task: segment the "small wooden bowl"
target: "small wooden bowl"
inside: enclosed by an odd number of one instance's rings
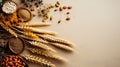
[[[31,11],[26,8],[24,8],[20,7],[19,9],[18,7],[17,13],[19,17],[23,19],[24,22],[30,21],[32,19],[32,15]],[[22,14],[24,13],[20,11],[25,10],[28,14],[29,12],[29,17],[24,14]]]
[[[8,46],[11,51],[15,54],[20,54],[24,51],[25,47],[25,43],[24,43],[23,39],[19,38],[12,38],[8,40]],[[21,51],[16,51],[16,50],[20,50]],[[18,46],[19,45],[21,46]]]
[[[17,5],[14,1],[10,0],[5,0],[7,1],[3,1],[2,10],[3,12],[7,14],[11,14],[15,12],[17,9]],[[13,12],[11,11],[12,12],[8,11],[7,13],[7,10],[4,10],[3,7],[7,7],[3,5],[8,2],[11,2],[15,4],[16,6],[16,8]]]

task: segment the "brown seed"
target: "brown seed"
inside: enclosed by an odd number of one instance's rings
[[[63,6],[63,9],[67,9],[67,6]]]
[[[59,19],[58,24],[61,23],[61,19],[60,21]]]
[[[58,10],[56,9],[53,11],[56,12]]]
[[[53,18],[53,17],[51,15],[50,20],[51,22]]]
[[[68,9],[72,9],[72,6],[68,6]]]
[[[60,5],[60,3],[61,2],[57,1],[56,4]]]
[[[55,7],[59,7],[59,5],[57,4],[55,4]]]
[[[69,21],[70,19],[70,17],[68,17],[67,16],[66,21]]]
[[[70,12],[65,13],[68,14],[70,14]]]
[[[59,10],[60,11],[64,10],[60,7]]]
[[[42,21],[43,22],[45,22],[44,18]]]
[[[37,15],[33,14],[33,18],[34,17]]]
[[[50,8],[54,8],[54,7],[51,3],[49,7]]]

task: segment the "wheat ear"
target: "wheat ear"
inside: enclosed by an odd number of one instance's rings
[[[48,67],[56,67],[54,64],[47,60],[42,58],[35,55],[27,54],[23,55],[22,55],[27,61],[39,64],[44,65]]]
[[[61,61],[65,61],[67,60],[63,58],[54,53],[47,50],[40,49],[36,48],[28,48],[29,51],[33,53],[45,56],[49,58],[55,59]]]
[[[43,49],[48,50],[55,52],[57,52],[52,48],[50,47],[45,44],[35,41],[27,41],[33,46],[35,46]]]
[[[17,37],[18,37],[16,33],[10,28],[4,25],[1,25],[4,29],[14,36]]]
[[[36,41],[40,42],[44,44],[48,44],[48,42],[42,39],[38,38],[32,38],[22,35],[18,34],[18,36],[27,40],[32,41]]]
[[[73,50],[74,49],[70,47],[62,44],[56,43],[49,43],[54,46],[65,50],[68,51],[72,52]]]
[[[74,45],[72,42],[62,39],[58,37],[53,36],[45,34],[46,35],[37,35],[39,36],[45,40],[52,42],[59,43],[61,43],[67,45],[71,47],[75,46]]]
[[[22,26],[16,26],[17,28],[27,30],[25,31],[30,31],[36,33],[45,34],[56,35],[57,33],[56,32],[48,31],[42,29],[32,28],[34,27]]]
[[[19,23],[19,26],[24,26],[35,27],[39,27],[50,26],[52,24],[48,23]]]

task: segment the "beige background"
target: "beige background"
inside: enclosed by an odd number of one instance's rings
[[[56,20],[63,18],[64,18],[65,13],[64,15],[61,11],[61,14],[55,13],[57,14],[53,14],[57,17],[55,19],[52,26],[45,29],[48,29],[59,32],[59,36],[74,42],[76,44],[75,51],[74,53],[62,53],[60,52],[61,55],[69,60],[67,63],[63,64],[57,64],[57,67],[120,67],[120,0],[59,0],[62,4],[63,5],[72,5],[73,7],[72,11],[71,9],[71,14],[72,20],[69,22],[62,21],[64,22],[60,24],[57,24]],[[55,0],[43,0],[49,3],[54,3],[57,1]],[[34,18],[32,21],[37,21],[39,20]],[[36,67],[38,66],[32,65],[29,67]]]

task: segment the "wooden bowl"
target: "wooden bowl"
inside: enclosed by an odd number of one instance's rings
[[[22,40],[24,39],[18,38],[17,38],[13,37],[15,38],[10,38],[8,41],[8,46],[11,51],[15,54],[20,54],[24,51],[25,45],[24,41]]]
[[[17,13],[19,17],[23,19],[24,22],[30,21],[32,19],[32,15],[31,11],[26,8],[24,8],[20,7],[19,9],[18,7]],[[27,15],[28,15],[28,16],[27,17]]]
[[[3,2],[2,7],[2,11],[7,14],[11,14],[15,12],[17,9],[17,5],[14,1],[10,0],[7,0]],[[8,6],[7,5],[8,2],[9,4],[12,3],[15,5],[15,8]],[[13,10],[14,11],[11,10],[12,8]]]
[[[1,61],[0,66],[4,67],[4,63],[3,62],[5,57],[9,57],[9,56],[18,56],[18,57],[20,60],[25,63],[25,66],[24,67],[29,67],[29,65],[27,63],[21,56],[18,55],[5,55]],[[13,60],[13,59],[12,59]],[[12,61],[11,62],[12,62]],[[14,61],[13,62],[14,62]]]

